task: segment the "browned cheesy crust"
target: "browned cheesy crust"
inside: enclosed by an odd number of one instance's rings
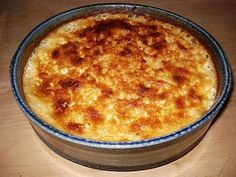
[[[87,138],[105,141],[131,141],[157,137],[170,133],[186,126],[198,119],[210,108],[214,101],[217,88],[217,76],[211,56],[198,39],[182,28],[171,24],[147,17],[127,14],[100,14],[95,16],[74,20],[59,27],[46,36],[33,51],[25,67],[23,78],[23,87],[26,98],[33,111],[42,119],[51,125],[65,132]]]

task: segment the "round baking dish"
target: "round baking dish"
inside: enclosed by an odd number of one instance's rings
[[[192,149],[203,137],[219,111],[221,110],[230,94],[232,83],[232,76],[230,66],[223,50],[213,37],[207,32],[196,24],[185,18],[162,9],[142,5],[130,4],[99,4],[76,8],[59,14],[46,20],[33,29],[24,39],[17,50],[12,60],[10,68],[10,76],[13,93],[21,109],[26,115],[32,126],[43,142],[49,146],[53,150],[60,155],[77,163],[94,168],[110,170],[137,170],[155,167],[165,164],[180,157]],[[30,108],[25,99],[22,87],[22,76],[25,64],[29,55],[33,49],[46,34],[58,26],[70,20],[97,14],[103,12],[128,12],[140,14],[148,14],[153,17],[173,23],[186,29],[199,38],[212,54],[218,75],[218,92],[215,102],[208,112],[196,121],[184,128],[167,135],[150,139],[140,141],[124,142],[111,142],[97,141],[83,138],[65,133],[49,125],[38,117]]]

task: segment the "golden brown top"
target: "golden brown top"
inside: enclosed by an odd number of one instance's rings
[[[45,121],[63,131],[86,138],[108,141],[128,141],[152,138],[170,133],[190,124],[205,113],[213,103],[216,92],[217,78],[210,54],[196,38],[182,28],[160,21],[142,16],[123,14],[101,14],[82,19],[78,19],[67,23],[59,27],[46,36],[33,51],[26,65],[23,80],[24,91],[28,102],[32,109]]]

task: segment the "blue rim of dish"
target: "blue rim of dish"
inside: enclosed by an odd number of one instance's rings
[[[230,66],[225,54],[223,50],[217,41],[213,38],[214,37],[201,27],[190,20],[186,19],[186,18],[176,14],[163,9],[158,8],[149,6],[137,4],[123,3],[106,3],[102,4],[96,4],[75,8],[58,14],[44,21],[34,28],[23,40],[20,44],[13,57],[10,66],[10,78],[12,90],[16,100],[18,104],[22,111],[26,114],[28,118],[44,130],[50,134],[52,134],[57,137],[70,142],[82,145],[99,148],[114,149],[125,149],[146,147],[159,144],[170,141],[183,136],[196,129],[215,117],[225,103],[230,94],[232,86],[232,74]],[[65,18],[77,13],[82,10],[93,8],[107,8],[118,7],[116,6],[130,8],[137,7],[146,8],[150,11],[164,13],[168,16],[179,20],[195,29],[206,37],[215,48],[216,48],[222,62],[225,73],[223,80],[224,80],[225,84],[222,89],[222,93],[214,104],[205,115],[204,115],[196,121],[181,129],[170,134],[169,134],[155,138],[143,140],[124,142],[119,142],[99,141],[80,137],[69,134],[55,128],[40,119],[37,115],[32,112],[23,99],[20,93],[17,82],[17,69],[21,59],[22,53],[30,40],[39,32],[45,29],[49,26],[51,22],[56,22],[57,20]]]

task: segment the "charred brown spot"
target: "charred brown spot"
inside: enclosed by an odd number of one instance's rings
[[[52,92],[53,91],[50,84],[53,80],[52,78],[46,78],[44,79],[43,79],[42,83],[39,85],[38,90],[40,93],[46,96],[50,95]]]
[[[68,129],[69,129],[75,132],[80,134],[83,133],[84,129],[84,125],[79,123],[69,122],[67,125]]]
[[[191,41],[193,44],[197,44],[197,40],[195,39],[191,39]]]
[[[184,109],[185,107],[185,102],[183,97],[179,97],[175,99],[175,104],[178,109]]]
[[[68,42],[62,46],[63,52],[65,55],[70,55],[72,53],[76,53],[76,45],[75,44],[71,42]]]
[[[38,76],[42,79],[44,79],[48,78],[49,74],[48,76],[48,73],[44,72],[39,72]]]
[[[182,50],[186,50],[187,48],[182,44],[178,41],[177,42],[177,46]]]
[[[69,89],[67,88],[75,89],[80,87],[80,82],[77,80],[69,78],[65,78],[67,79],[63,79],[59,81],[59,85],[64,89]]]
[[[69,108],[69,101],[68,99],[64,99],[63,98],[55,100],[53,106],[54,106],[54,110],[55,114],[60,115],[66,113],[66,112]]]
[[[163,93],[159,93],[158,96],[159,99],[163,100],[167,98],[169,94],[166,92],[161,92]]]
[[[142,64],[148,63],[147,62],[146,60],[142,58],[141,60]],[[142,66],[143,66],[143,65],[142,65]]]
[[[87,33],[86,33],[82,36],[80,37],[86,37],[87,42],[90,43],[94,43],[94,45],[97,40],[96,35],[95,36],[94,32],[90,32],[92,33],[89,32]]]
[[[149,32],[149,36],[155,38],[159,37],[163,34],[162,33],[155,31],[150,33]]]
[[[113,94],[113,93],[112,89],[106,88],[108,89],[103,89],[102,92],[102,96],[106,98],[108,98],[112,96]]]
[[[142,84],[139,84],[137,90],[139,95],[144,95],[150,91],[152,89],[150,88],[149,88]]]
[[[162,38],[162,39],[157,42],[154,43],[154,45],[153,43],[151,47],[155,50],[159,50],[157,51],[164,49],[167,45],[166,40]]]
[[[96,109],[91,106],[87,108],[86,111],[89,117],[89,119],[93,125],[96,125],[101,123],[102,121],[103,123],[103,119],[102,116]]]
[[[96,22],[96,24],[92,27],[85,28],[85,29],[80,32],[79,31],[79,36],[83,37],[84,36],[88,35],[92,33],[97,34],[102,33],[106,33],[107,37],[109,35],[111,35],[111,30],[115,28],[123,29],[128,30],[132,30],[133,28],[134,27],[125,20],[119,19],[110,19],[112,20],[107,20]]]
[[[130,130],[133,132],[140,132],[141,128],[141,125],[138,123],[134,123],[130,126]]]
[[[140,40],[141,40],[143,44],[148,45],[150,45],[148,42],[148,39],[152,39],[152,41],[156,41],[157,42],[155,42],[151,45],[155,50],[155,47],[156,49],[158,44],[159,48],[158,46],[159,49],[162,45],[164,47],[165,42],[161,37],[162,33],[156,32],[150,32],[152,33],[143,34],[145,35],[140,35],[138,36]],[[157,41],[160,37],[161,38],[160,42]]]
[[[56,88],[53,90],[53,95],[55,100],[57,97],[63,98],[67,98],[68,94],[68,91],[66,89]]]
[[[96,47],[93,51],[93,54],[96,55],[96,56],[101,54],[100,50],[97,48]]]
[[[186,76],[190,74],[190,72],[185,68],[177,67],[173,67],[173,72],[181,75],[186,75]]]
[[[101,91],[101,96],[98,98],[101,100],[108,98],[110,98],[114,93],[112,89],[113,88],[111,88],[104,84],[98,83],[96,83],[96,85]]]
[[[143,44],[148,45],[148,36],[140,36],[140,40],[141,40]]]
[[[52,58],[57,59],[60,57],[60,53],[59,49],[55,49],[53,50],[51,56],[52,54]]]
[[[153,100],[153,99],[157,99],[158,93],[157,95],[158,91],[158,88],[150,87],[148,87],[142,84],[139,84],[138,89],[137,87],[136,92],[139,96],[143,97],[147,97]]]
[[[165,69],[170,70],[172,67],[172,65],[170,61],[168,60],[163,60],[162,62],[165,68]]]
[[[128,30],[132,30],[133,28],[133,26],[124,20],[120,19],[111,19],[113,20],[108,20],[99,22],[94,28],[94,31],[97,33],[99,33],[110,30],[114,28],[118,28]]]
[[[189,96],[190,100],[197,101],[198,102],[202,100],[202,96],[198,94],[197,95],[197,91],[195,89],[191,88],[188,93],[188,98]]]
[[[79,81],[82,83],[87,83],[94,84],[96,81],[92,75],[91,77],[91,74],[89,72],[85,71],[84,73],[79,76]]]
[[[102,75],[102,67],[99,65],[93,65],[94,70],[95,70],[98,75]]]
[[[173,74],[173,80],[179,85],[180,85],[184,84],[187,80],[188,79],[184,76],[177,74]]]
[[[72,65],[77,66],[80,64],[81,64],[81,63],[83,59],[80,57],[79,56],[77,52],[77,48],[76,43],[68,42],[67,43],[61,46],[61,48],[63,55],[61,58],[67,62],[68,59],[69,61]]]
[[[132,101],[128,101],[127,106],[130,107],[139,107],[143,105],[142,101],[138,100],[130,100]]]
[[[131,57],[133,52],[132,53],[132,49],[131,51],[128,47],[124,47],[124,48],[120,53],[121,56],[124,56]]]
[[[108,42],[105,37],[106,37],[106,36],[102,38],[97,37],[99,38],[96,39],[96,43],[92,43],[95,45],[98,46],[105,46]],[[97,53],[101,54],[100,50],[99,52],[98,50]]]
[[[82,62],[84,60],[75,54],[71,54],[70,57],[70,61],[72,65],[77,66],[81,64]]]

